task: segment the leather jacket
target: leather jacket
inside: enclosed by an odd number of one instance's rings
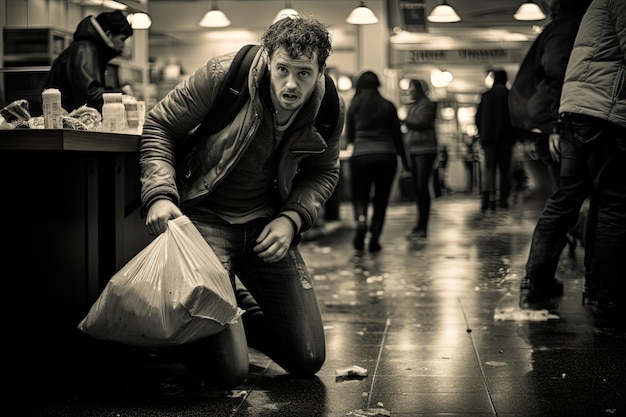
[[[263,117],[275,117],[275,113],[261,98],[261,88],[269,63],[266,51],[262,47],[254,58],[248,77],[250,98],[230,123],[219,132],[201,137],[189,163],[191,175],[187,182],[179,187],[176,180],[176,149],[187,133],[200,123],[208,112],[216,98],[235,53],[215,57],[168,93],[147,115],[140,142],[141,193],[142,204],[145,210],[157,199],[168,198],[184,210],[198,203],[211,192],[238,162],[256,134],[267,134],[258,130]],[[320,76],[311,96],[303,106],[282,139],[284,145],[280,152],[276,183],[279,207],[278,212],[293,210],[299,213],[302,221],[300,231],[305,231],[314,224],[323,206],[332,194],[339,179],[339,143],[345,116],[345,104],[340,96],[337,128],[327,141],[314,129],[314,120],[324,94],[324,77]]]

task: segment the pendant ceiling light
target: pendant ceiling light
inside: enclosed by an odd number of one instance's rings
[[[211,10],[205,14],[203,18],[200,22],[200,26],[205,27],[211,27],[213,28],[230,26],[231,22],[225,14],[217,8],[217,0],[213,0]]]
[[[292,8],[290,0],[285,2],[285,7],[281,10],[278,12],[273,21],[274,22],[275,22],[285,17],[290,16],[299,16],[299,12],[296,10]]]
[[[372,10],[366,7],[365,2],[360,2],[360,5],[354,9],[352,11],[346,19],[347,23],[358,25],[362,25],[375,24],[379,22],[379,20],[373,12]]]
[[[454,9],[448,4],[446,0],[443,0],[441,4],[435,7],[428,16],[427,19],[428,21],[436,23],[451,23],[460,21],[461,19]]]
[[[523,21],[536,21],[543,20],[547,17],[538,5],[533,2],[526,2],[521,4],[513,16],[516,20]]]
[[[138,12],[127,15],[127,19],[133,29],[146,29],[150,28],[152,22],[148,14],[141,12]]]

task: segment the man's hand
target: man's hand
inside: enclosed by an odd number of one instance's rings
[[[149,209],[146,218],[146,226],[150,234],[154,236],[161,234],[167,229],[167,221],[182,216],[183,214],[179,208],[169,199],[159,199],[152,204]]]
[[[264,262],[271,263],[279,261],[285,257],[296,232],[290,220],[284,216],[279,216],[266,225],[256,240],[258,244],[253,249]]]
[[[549,136],[549,150],[553,160],[556,162],[560,162],[561,151],[560,142],[560,135],[557,133],[551,133]]]

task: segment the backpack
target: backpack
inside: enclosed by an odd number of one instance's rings
[[[192,175],[188,169],[190,160],[197,142],[202,137],[220,131],[232,120],[241,109],[249,97],[247,78],[253,60],[261,45],[246,44],[240,49],[235,56],[229,69],[219,92],[209,112],[202,122],[188,134],[186,138],[178,147],[177,154],[183,156],[178,172],[183,173],[182,180],[186,180]],[[339,103],[337,91],[333,80],[328,74],[324,74],[326,87],[324,96],[314,123],[316,129],[326,141],[330,138],[336,127],[338,119]]]

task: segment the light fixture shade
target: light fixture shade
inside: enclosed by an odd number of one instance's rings
[[[523,21],[534,21],[543,20],[547,17],[538,5],[532,2],[526,2],[520,5],[520,6],[513,16],[516,20]]]
[[[347,23],[358,25],[376,24],[380,21],[376,16],[372,11],[372,10],[366,7],[365,2],[360,2],[360,5],[354,9],[352,11],[346,19]]]
[[[448,5],[447,1],[444,0],[441,4],[435,7],[427,17],[428,21],[436,23],[451,23],[460,21],[462,19],[460,17],[452,7]]]
[[[273,21],[273,23],[285,17],[292,16],[299,16],[299,12],[292,8],[284,8],[278,12]]]
[[[127,19],[133,29],[146,29],[150,28],[152,22],[148,14],[141,12],[138,12],[127,15]]]
[[[227,16],[221,11],[215,8],[206,13],[203,18],[199,23],[201,27],[225,27],[230,26],[231,23]]]

